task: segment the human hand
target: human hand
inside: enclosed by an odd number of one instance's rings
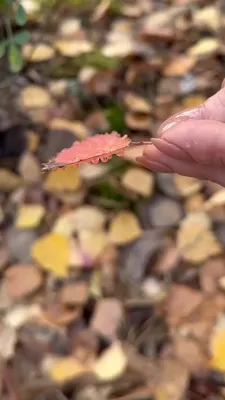
[[[152,139],[153,144],[148,146],[144,149],[143,156],[137,158],[138,162],[145,167],[154,171],[168,173],[176,173],[186,176],[195,177],[199,179],[208,180],[218,183],[225,186],[225,79],[222,84],[221,90],[207,100],[199,107],[188,109],[176,114],[165,121],[160,127],[158,133],[159,138]]]

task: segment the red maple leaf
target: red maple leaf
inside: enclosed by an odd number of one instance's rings
[[[43,167],[43,170],[50,170],[64,167],[69,165],[73,165],[77,167],[81,164],[87,162],[94,163],[98,163],[99,161],[106,162],[115,154],[118,156],[123,156],[125,148],[131,144],[131,139],[127,135],[121,136],[115,132],[97,135],[80,142],[76,142],[69,148],[64,149],[53,158],[48,161]]]

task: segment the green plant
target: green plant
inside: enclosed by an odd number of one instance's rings
[[[29,39],[29,32],[25,30],[18,30],[18,32],[14,33],[13,32],[11,23],[13,22],[20,27],[24,26],[26,23],[26,13],[23,7],[18,0],[0,0],[0,10],[3,16],[4,28],[5,33],[3,38],[0,42],[0,58],[4,56],[7,53],[10,71],[14,73],[18,72],[22,69],[23,65],[23,59],[21,51],[21,46],[25,44]]]

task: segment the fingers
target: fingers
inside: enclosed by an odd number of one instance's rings
[[[213,165],[225,168],[225,126],[222,122],[214,121],[196,120],[198,121],[189,120],[187,121],[178,123],[170,129],[163,133],[160,139],[152,139],[152,143],[158,150],[167,155],[176,159],[191,162],[191,161],[205,165]],[[154,146],[149,146],[144,151],[145,156],[150,157],[151,153],[150,147]]]
[[[222,83],[222,89],[220,90],[214,95],[208,99],[201,105],[198,107],[187,109],[181,112],[174,115],[165,121],[160,127],[158,133],[160,137],[165,131],[166,131],[177,124],[179,122],[190,120],[202,120],[204,119],[209,120],[213,120],[223,122],[225,122],[225,80]]]
[[[225,175],[223,169],[220,167],[213,167],[210,165],[202,165],[195,162],[191,162],[175,159],[161,152],[152,146],[151,151],[152,152],[151,157],[144,156],[137,158],[137,161],[143,166],[153,171],[167,173],[177,173],[184,176],[194,177],[203,180],[209,180],[220,184],[225,186]]]

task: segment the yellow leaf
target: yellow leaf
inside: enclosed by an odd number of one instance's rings
[[[81,185],[81,181],[79,169],[72,166],[67,166],[66,168],[62,169],[57,169],[52,171],[48,174],[46,179],[44,183],[44,187],[47,191],[51,192],[66,191],[75,191],[79,189]]]
[[[48,107],[52,105],[52,100],[51,96],[47,90],[41,87],[33,85],[25,87],[20,93],[19,100],[19,105],[23,108],[27,109],[34,108],[43,108]]]
[[[30,62],[40,62],[49,60],[53,58],[55,54],[55,50],[50,46],[44,43],[34,44],[27,44],[23,46],[22,51],[23,57]]]
[[[177,245],[178,249],[186,261],[198,264],[199,263],[206,261],[209,257],[221,254],[222,248],[220,244],[217,240],[213,232],[211,231],[210,220],[204,212],[189,213],[182,221],[178,231],[177,238]]]
[[[206,27],[215,30],[219,29],[220,25],[220,17],[221,19],[219,8],[217,8],[214,4],[213,6],[209,6],[207,7],[201,8],[193,14],[194,22],[194,24],[198,26],[199,27]]]
[[[200,40],[193,46],[188,50],[188,55],[193,56],[201,56],[210,55],[218,50],[219,50],[220,44],[219,40],[217,38],[213,38],[209,37],[208,39],[207,37]]]
[[[106,218],[106,217],[102,210],[94,206],[89,205],[85,205],[80,207],[73,211],[71,211],[63,215],[56,222],[52,230],[66,236],[71,236],[73,232],[78,232],[84,230],[90,230],[97,231],[103,228]]]
[[[225,372],[225,329],[224,327],[216,330],[211,339],[210,347],[211,349],[211,355],[210,366],[211,368]]]
[[[82,230],[79,234],[79,238],[81,249],[85,253],[89,256],[94,260],[99,256],[100,256],[106,247],[108,243],[108,239],[105,231],[98,231]]]
[[[201,181],[195,178],[191,177],[182,176],[178,174],[174,174],[174,183],[178,193],[183,197],[187,197],[192,195],[200,191],[203,185],[203,181]]]
[[[204,204],[204,208],[207,212],[208,211],[215,207],[224,206],[225,204],[225,189],[221,189],[211,196]]]
[[[66,358],[57,359],[53,361],[51,366],[50,367],[49,374],[52,380],[56,381],[57,382],[63,382],[84,374],[87,370],[79,361],[74,358],[70,357],[64,357]]]
[[[91,281],[90,282],[89,291],[90,295],[94,297],[95,298],[100,298],[102,295],[102,283],[101,274],[99,270],[95,270],[92,275]]]
[[[185,97],[182,103],[183,107],[185,108],[189,108],[196,107],[202,104],[206,99],[206,97],[201,95],[190,95],[186,97]]]
[[[55,41],[55,47],[59,52],[62,55],[68,57],[73,57],[78,55],[87,53],[92,51],[93,47],[92,43],[86,40],[75,40],[59,39]]]
[[[81,140],[87,138],[89,133],[88,128],[80,121],[69,121],[64,119],[56,118],[55,118],[50,122],[49,127],[50,129],[55,130],[62,130],[64,129],[73,132],[75,136],[76,137]]]
[[[21,180],[19,176],[10,171],[6,169],[1,168],[0,171],[0,190],[4,191],[5,192],[9,192],[17,188],[21,184]]]
[[[104,352],[99,358],[96,362],[93,367],[93,371],[96,376],[101,380],[113,380],[121,376],[124,372],[127,366],[127,358],[123,350],[122,346],[120,342],[115,342],[106,350]]]
[[[135,93],[131,92],[127,92],[124,96],[124,103],[125,105],[130,111],[135,112],[145,113],[149,114],[151,112],[152,108],[152,107],[148,102],[147,100],[139,96]]]
[[[152,195],[154,186],[154,175],[147,171],[141,168],[137,168],[133,167],[131,168],[130,168],[123,174],[121,179],[121,183],[124,187],[125,188],[145,197],[148,197]]]
[[[132,241],[138,238],[142,235],[142,230],[136,215],[131,212],[127,211],[122,211],[116,215],[111,222],[109,232],[109,236],[112,242],[113,242],[118,245],[123,245]]]
[[[16,227],[22,229],[33,228],[38,226],[45,212],[45,211],[44,207],[40,204],[25,204],[21,206],[20,206],[18,210],[16,221]]]
[[[32,257],[45,269],[53,273],[58,276],[66,276],[68,272],[69,262],[69,242],[67,238],[63,236],[56,233],[51,233],[43,236],[39,239],[35,241],[32,247],[31,252]]]

